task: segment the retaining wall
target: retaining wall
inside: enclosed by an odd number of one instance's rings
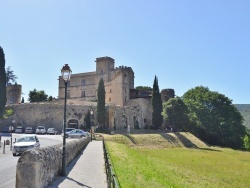
[[[28,188],[42,188],[47,186],[55,177],[60,175],[62,167],[62,144],[58,145],[39,148],[27,151],[22,154],[17,163],[16,176],[16,187],[19,188],[23,187]],[[66,144],[66,166],[83,150],[83,148],[87,146],[90,140],[89,138],[84,138],[77,140],[73,141]]]

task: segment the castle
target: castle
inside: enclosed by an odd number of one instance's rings
[[[126,106],[130,97],[130,90],[134,88],[134,73],[131,67],[121,66],[115,68],[115,62],[113,58],[107,57],[101,57],[96,59],[96,71],[94,72],[81,73],[77,74],[72,74],[70,81],[68,85],[67,96],[68,99],[72,99],[76,101],[97,101],[97,91],[100,79],[103,78],[106,94],[105,104],[112,104],[122,106]],[[59,78],[59,99],[63,99],[65,94],[65,88],[64,83],[61,76]]]
[[[125,128],[130,125],[131,129],[136,128],[149,128],[152,124],[152,107],[151,103],[152,91],[139,90],[134,88],[134,73],[131,67],[123,66],[115,67],[115,60],[110,57],[101,57],[96,59],[96,71],[91,72],[72,74],[67,90],[67,127],[84,128],[85,124],[84,118],[91,109],[94,111],[92,122],[95,125],[99,125],[96,118],[97,92],[100,79],[103,78],[106,95],[105,101],[106,105],[106,128],[119,130]],[[9,126],[14,119],[16,121],[15,125],[20,125],[25,127],[30,126],[35,129],[37,125],[42,125],[47,128],[54,127],[60,130],[62,129],[63,111],[64,107],[65,84],[60,75],[58,81],[58,100],[36,103],[15,103],[10,102],[8,107],[13,109],[14,113],[9,119],[4,120],[0,120],[0,124],[4,126]],[[163,89],[161,92],[163,102],[175,96],[173,89]],[[13,92],[19,96],[17,96],[17,101],[20,101],[20,92]],[[9,94],[14,93],[9,91]]]

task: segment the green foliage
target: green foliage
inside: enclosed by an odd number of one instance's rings
[[[172,98],[167,101],[168,102],[163,103],[163,110],[162,115],[167,124],[172,127],[176,130],[188,130],[189,126],[189,119],[187,113],[188,115],[188,109],[184,102],[178,97],[174,98]]]
[[[152,91],[153,89],[151,87],[147,86],[139,86],[135,87],[135,89],[147,91]]]
[[[97,121],[102,125],[105,127],[105,91],[104,82],[102,78],[101,78],[99,82],[98,89],[98,94],[97,111]]]
[[[21,103],[24,103],[24,97],[22,97]]]
[[[244,119],[243,125],[247,127],[249,130],[250,128],[250,104],[235,104],[236,107],[242,115]]]
[[[0,48],[0,92],[1,90],[0,95],[0,118],[4,117],[3,116],[4,111],[6,103],[6,79],[5,62],[5,55],[3,50],[1,46]]]
[[[6,85],[11,85],[11,84],[16,82],[16,79],[18,78],[15,74],[14,76],[14,71],[10,69],[12,68],[9,66],[8,66],[6,70]]]
[[[48,96],[43,90],[39,91],[38,92],[35,88],[34,90],[29,92],[29,99],[27,99],[31,102],[39,102],[46,101]]]
[[[188,106],[189,111],[190,123],[191,121],[190,131],[203,140],[208,143],[212,145],[217,145],[226,147],[237,148],[239,149],[243,147],[243,138],[246,133],[245,127],[243,125],[243,117],[237,109],[232,103],[230,99],[223,95],[216,92],[211,91],[206,87],[200,86],[186,92],[183,96],[184,103]]]
[[[85,116],[84,121],[86,125],[86,129],[88,129],[88,131],[91,127],[91,115],[89,110],[88,112]]]
[[[152,124],[154,129],[158,129],[162,124],[163,120],[163,118],[161,114],[162,112],[162,103],[161,94],[159,90],[158,82],[158,78],[155,76],[153,87],[151,103],[152,103],[152,107],[153,111],[152,116]]]
[[[244,140],[244,148],[249,151],[250,151],[250,136],[249,135],[245,135]]]
[[[49,96],[48,100],[51,101],[53,100],[52,96]]]
[[[13,109],[11,108],[7,109],[6,108],[3,116],[4,119],[8,119],[13,113]]]

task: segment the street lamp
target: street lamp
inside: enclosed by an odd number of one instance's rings
[[[91,140],[92,142],[92,137],[93,129],[92,125],[93,115],[93,110],[91,108],[90,112],[91,116]]]
[[[65,91],[64,108],[64,114],[63,131],[63,145],[62,162],[62,170],[61,174],[62,176],[66,176],[66,112],[67,96],[67,89],[68,83],[70,79],[71,74],[72,72],[69,66],[67,65],[69,64],[65,64],[61,70],[62,78],[64,80],[65,86]]]

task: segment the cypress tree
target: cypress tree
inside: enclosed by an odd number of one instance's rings
[[[98,123],[99,123],[105,127],[105,90],[103,78],[101,78],[99,82],[98,89],[98,94],[97,98],[98,96],[97,107],[97,119]]]
[[[6,79],[5,62],[5,55],[3,50],[1,46],[0,48],[0,117],[3,117],[3,115],[6,103]]]
[[[163,118],[161,114],[163,109],[162,104],[161,94],[159,90],[158,82],[158,78],[155,76],[153,87],[151,103],[152,103],[152,110],[153,108],[152,117],[152,124],[154,129],[158,129],[162,124],[163,122]]]

